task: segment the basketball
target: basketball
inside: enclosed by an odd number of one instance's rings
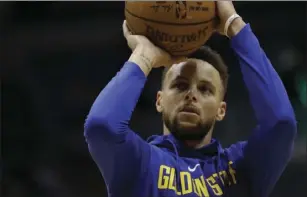
[[[214,29],[214,24],[216,17],[216,6],[214,1],[156,1],[141,2],[137,1],[126,1],[125,6],[125,15],[128,27],[133,34],[143,35],[150,39],[154,44],[167,51],[171,54],[175,56],[188,55],[200,48],[210,37]]]

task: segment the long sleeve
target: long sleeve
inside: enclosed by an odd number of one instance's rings
[[[85,125],[85,130],[84,134],[87,142],[90,153],[100,170],[105,180],[109,192],[115,193],[126,192],[130,191],[135,183],[136,177],[140,176],[143,172],[145,167],[149,161],[150,153],[150,145],[144,141],[129,128],[129,122],[133,111],[136,105],[142,90],[146,81],[145,75],[135,63],[127,62],[117,74],[102,91],[96,99],[88,115]]]
[[[250,101],[254,111],[257,121],[257,126],[248,140],[246,145],[242,146],[243,158],[245,166],[245,174],[247,174],[251,185],[251,197],[261,197],[268,196],[271,191],[284,170],[291,157],[296,130],[296,124],[295,115],[285,89],[278,75],[272,66],[269,60],[261,48],[257,39],[253,33],[248,23],[236,36],[231,39],[231,45],[237,56],[239,61],[244,81],[249,93]]]

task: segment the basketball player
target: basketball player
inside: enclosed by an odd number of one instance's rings
[[[291,156],[294,138],[296,134],[296,123],[295,116],[283,84],[260,46],[250,27],[237,15],[232,3],[228,1],[217,1],[218,13],[221,20],[220,27],[222,33],[230,38],[230,43],[237,56],[258,124],[247,141],[236,143],[227,148],[222,148],[219,142],[211,137],[216,122],[223,120],[226,112],[226,103],[224,99],[227,81],[227,70],[219,55],[207,48],[202,48],[190,57],[179,61],[174,59],[168,54],[151,43],[145,36],[131,35],[124,22],[123,29],[129,46],[133,51],[130,57],[121,70],[102,91],[94,103],[90,111],[85,124],[85,135],[90,152],[104,178],[108,191],[109,196],[120,197],[164,197],[187,196],[191,197],[206,196],[263,197],[269,195],[284,169]],[[161,91],[157,93],[156,109],[162,114],[164,126],[164,135],[154,137],[148,142],[144,141],[129,128],[129,121],[146,81],[146,77],[152,69],[165,65],[169,66],[165,73]]]

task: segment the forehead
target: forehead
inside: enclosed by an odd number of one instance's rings
[[[197,59],[188,59],[187,61],[172,65],[172,66],[168,71],[166,74],[166,83],[175,80],[178,76],[183,77],[189,80],[193,79],[198,81],[202,80],[210,82],[214,85],[218,86],[221,85],[221,82],[219,73],[212,65],[205,61]]]

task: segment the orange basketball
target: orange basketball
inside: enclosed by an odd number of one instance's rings
[[[153,43],[167,51],[173,55],[177,56],[180,55],[187,55],[195,51],[205,43],[210,37],[214,29],[214,24],[216,17],[216,5],[214,1],[151,1],[147,2],[131,1],[126,1],[125,8],[125,15],[128,27],[133,34],[143,35],[149,38]]]

